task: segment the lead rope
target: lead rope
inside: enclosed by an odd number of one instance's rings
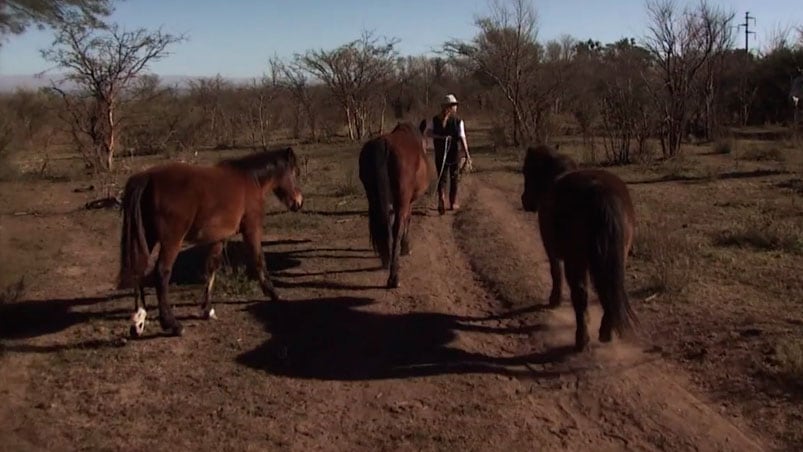
[[[438,176],[437,183],[440,183],[443,172],[445,168],[445,163],[450,146],[451,138],[451,136],[446,136],[444,143],[443,157],[440,170]]]

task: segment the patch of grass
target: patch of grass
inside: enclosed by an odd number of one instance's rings
[[[793,178],[788,180],[780,182],[776,184],[777,187],[789,190],[799,195],[803,195],[803,179],[799,178]]]
[[[803,254],[803,234],[799,228],[789,222],[781,220],[770,215],[762,214],[750,215],[744,222],[733,227],[719,232],[714,238],[714,244],[718,246],[726,246],[745,247],[767,251],[780,251],[795,254]]]
[[[769,161],[782,163],[786,161],[786,157],[781,148],[776,146],[770,146],[753,144],[753,145],[749,146],[740,153],[739,159],[760,162],[767,162]]]
[[[488,132],[488,137],[491,143],[492,152],[497,152],[498,149],[504,148],[508,146],[508,141],[506,131],[504,125],[496,124],[492,126]]]
[[[358,196],[362,193],[363,189],[361,182],[359,178],[357,169],[352,167],[345,171],[341,179],[337,183],[333,192],[333,196],[340,197]]]
[[[217,273],[215,279],[215,291],[229,296],[238,297],[244,297],[258,294],[256,281],[252,280],[249,276],[246,268],[239,266],[233,267],[225,264]]]
[[[264,222],[264,226],[266,230],[282,230],[317,229],[323,227],[327,221],[323,215],[312,213],[303,210],[298,212],[279,212],[267,218]]]
[[[736,142],[731,138],[724,138],[716,141],[712,143],[712,153],[717,154],[723,155],[728,154],[733,154],[736,148]]]
[[[777,372],[780,377],[803,388],[803,341],[798,340],[786,340],[776,345],[775,350],[775,357],[777,361]]]
[[[24,276],[22,276],[14,283],[10,284],[1,290],[0,291],[0,304],[8,303],[12,303],[17,301],[22,298],[26,290],[26,286]]]
[[[680,156],[663,161],[655,170],[662,175],[661,180],[672,181],[677,180],[681,181],[688,180],[698,180],[703,181],[716,179],[719,175],[715,168],[686,157]]]
[[[637,229],[637,235],[634,244],[633,257],[646,262],[648,269],[648,285],[650,290],[660,293],[674,295],[684,294],[693,280],[697,253],[697,249],[689,239],[685,231],[673,229],[663,224],[655,224],[651,225],[645,225]]]

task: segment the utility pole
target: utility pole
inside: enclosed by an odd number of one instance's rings
[[[752,18],[754,26],[756,24],[755,17],[750,16],[748,10],[745,14],[745,19],[744,23],[738,24],[737,31],[739,27],[744,27],[745,31],[745,52],[749,54],[749,42],[748,42],[750,34],[755,34],[755,31],[750,31],[749,27],[750,21]]]

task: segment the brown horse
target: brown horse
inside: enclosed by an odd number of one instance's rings
[[[426,155],[423,137],[418,129],[408,123],[399,123],[391,132],[369,140],[362,147],[359,158],[359,176],[365,190],[369,206],[369,235],[374,250],[380,257],[383,267],[389,270],[387,288],[399,288],[399,256],[410,254],[410,240],[409,231],[412,214],[412,204],[426,192],[433,177],[433,170]]]
[[[249,249],[252,269],[264,294],[275,301],[279,298],[265,269],[261,245],[264,196],[271,190],[292,212],[302,208],[303,198],[296,181],[299,171],[294,150],[287,148],[282,150],[264,151],[239,158],[223,160],[212,166],[198,166],[181,163],[172,163],[154,167],[130,176],[125,186],[122,202],[123,217],[120,247],[119,289],[135,287],[135,310],[131,332],[134,337],[141,335],[144,327],[146,312],[144,284],[156,285],[161,328],[180,336],[184,329],[174,316],[167,295],[172,268],[183,242],[211,247],[205,264],[205,287],[201,301],[203,318],[216,318],[210,300],[216,272],[220,265],[224,241],[240,231]]]
[[[561,260],[565,267],[565,276],[571,292],[571,298],[576,316],[576,332],[575,349],[580,352],[588,346],[589,339],[586,315],[587,305],[587,276],[589,272],[604,312],[599,332],[599,341],[610,342],[614,330],[621,336],[631,330],[638,321],[630,305],[624,285],[626,260],[632,244],[635,224],[635,213],[626,184],[618,177],[607,171],[595,169],[579,169],[574,161],[545,145],[528,148],[523,166],[524,190],[521,199],[524,210],[538,213],[542,241],[549,260],[552,282],[549,306],[555,308],[561,303]]]

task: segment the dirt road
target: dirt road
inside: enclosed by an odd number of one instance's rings
[[[522,212],[510,196],[477,178],[469,178],[463,211],[442,217],[422,206],[413,220],[413,253],[402,263],[401,288],[393,292],[380,288],[386,277],[367,245],[366,218],[359,212],[330,217],[324,234],[271,235],[267,249],[279,290],[288,302],[217,301],[218,321],[197,320],[196,289],[183,296],[176,290],[177,313],[188,328],[184,338],[161,338],[157,322],[149,323],[144,340],[123,343],[130,298],[87,299],[43,302],[39,307],[19,307],[26,319],[68,323],[42,335],[25,330],[5,342],[2,358],[0,450],[126,449],[131,450],[221,449],[226,450],[641,450],[760,450],[767,447],[750,433],[734,425],[689,391],[683,374],[654,353],[644,352],[650,344],[593,346],[591,352],[578,356],[568,353],[575,329],[569,299],[556,312],[540,309],[549,290],[548,271],[533,216]],[[115,250],[88,239],[66,250],[74,260],[93,261],[101,274],[84,274],[65,279],[65,291],[95,293],[98,280],[114,275]],[[591,330],[598,329],[599,311],[592,304]]]

